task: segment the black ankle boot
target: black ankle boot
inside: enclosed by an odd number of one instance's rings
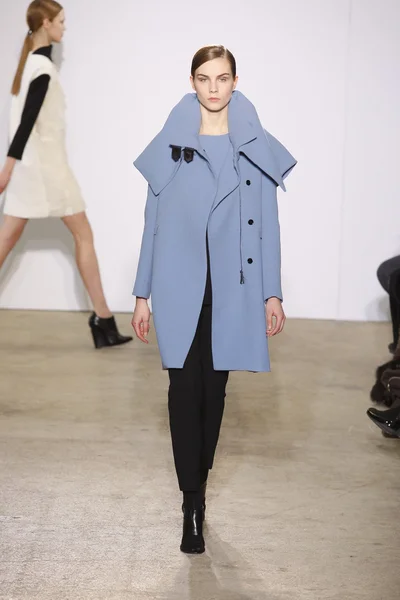
[[[95,347],[100,348],[107,346],[114,346],[124,344],[132,340],[132,336],[124,336],[119,333],[114,317],[106,318],[100,318],[93,312],[89,320],[89,324],[92,334]]]
[[[205,552],[205,546],[203,534],[203,518],[204,512],[201,504],[201,500],[197,497],[197,494],[184,494],[184,502],[183,535],[180,550],[185,553],[190,554],[200,554]]]
[[[202,516],[203,522],[205,519],[206,503],[206,499],[207,479],[202,485],[200,489],[201,499]],[[184,514],[185,506],[185,502],[183,502],[182,507],[182,511]]]

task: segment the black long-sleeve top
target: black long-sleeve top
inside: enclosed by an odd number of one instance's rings
[[[50,76],[46,74],[42,74],[33,80],[30,84],[22,113],[21,117],[21,121],[12,141],[8,152],[8,156],[21,161],[23,153],[39,114],[46,96],[50,81]],[[33,53],[45,56],[51,60],[52,50],[52,45],[36,49]]]

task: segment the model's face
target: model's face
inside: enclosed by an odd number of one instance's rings
[[[61,43],[65,30],[65,13],[62,9],[59,14],[51,21],[45,18],[43,25],[50,39],[50,42]]]
[[[190,78],[193,88],[196,92],[200,103],[207,109],[212,112],[217,112],[225,108],[230,101],[234,90],[236,88],[238,77],[233,77],[229,61],[225,58],[216,58],[201,65],[195,73],[194,77]]]

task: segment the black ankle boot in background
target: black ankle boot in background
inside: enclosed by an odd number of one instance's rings
[[[114,317],[106,318],[100,318],[93,312],[89,320],[89,325],[92,333],[94,344],[97,349],[107,346],[114,346],[124,344],[132,340],[132,336],[124,336],[119,333]]]
[[[184,493],[183,516],[183,535],[180,550],[185,553],[190,554],[200,554],[205,552],[205,546],[203,532],[204,511],[202,505],[202,492],[193,492],[191,493]]]
[[[378,410],[374,408],[367,409],[367,414],[371,420],[387,434],[391,437],[400,437],[400,406],[398,405],[390,409],[383,411]]]

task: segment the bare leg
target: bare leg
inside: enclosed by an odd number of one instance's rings
[[[81,276],[93,305],[95,313],[102,318],[108,318],[112,316],[106,301],[103,290],[101,280],[97,258],[94,246],[93,235],[91,227],[85,212],[64,217],[62,220],[71,232],[74,238],[76,251],[76,262]]]
[[[4,220],[0,227],[0,268],[2,267],[7,257],[18,241],[23,233],[25,226],[28,220],[21,218],[8,215],[4,215]]]

